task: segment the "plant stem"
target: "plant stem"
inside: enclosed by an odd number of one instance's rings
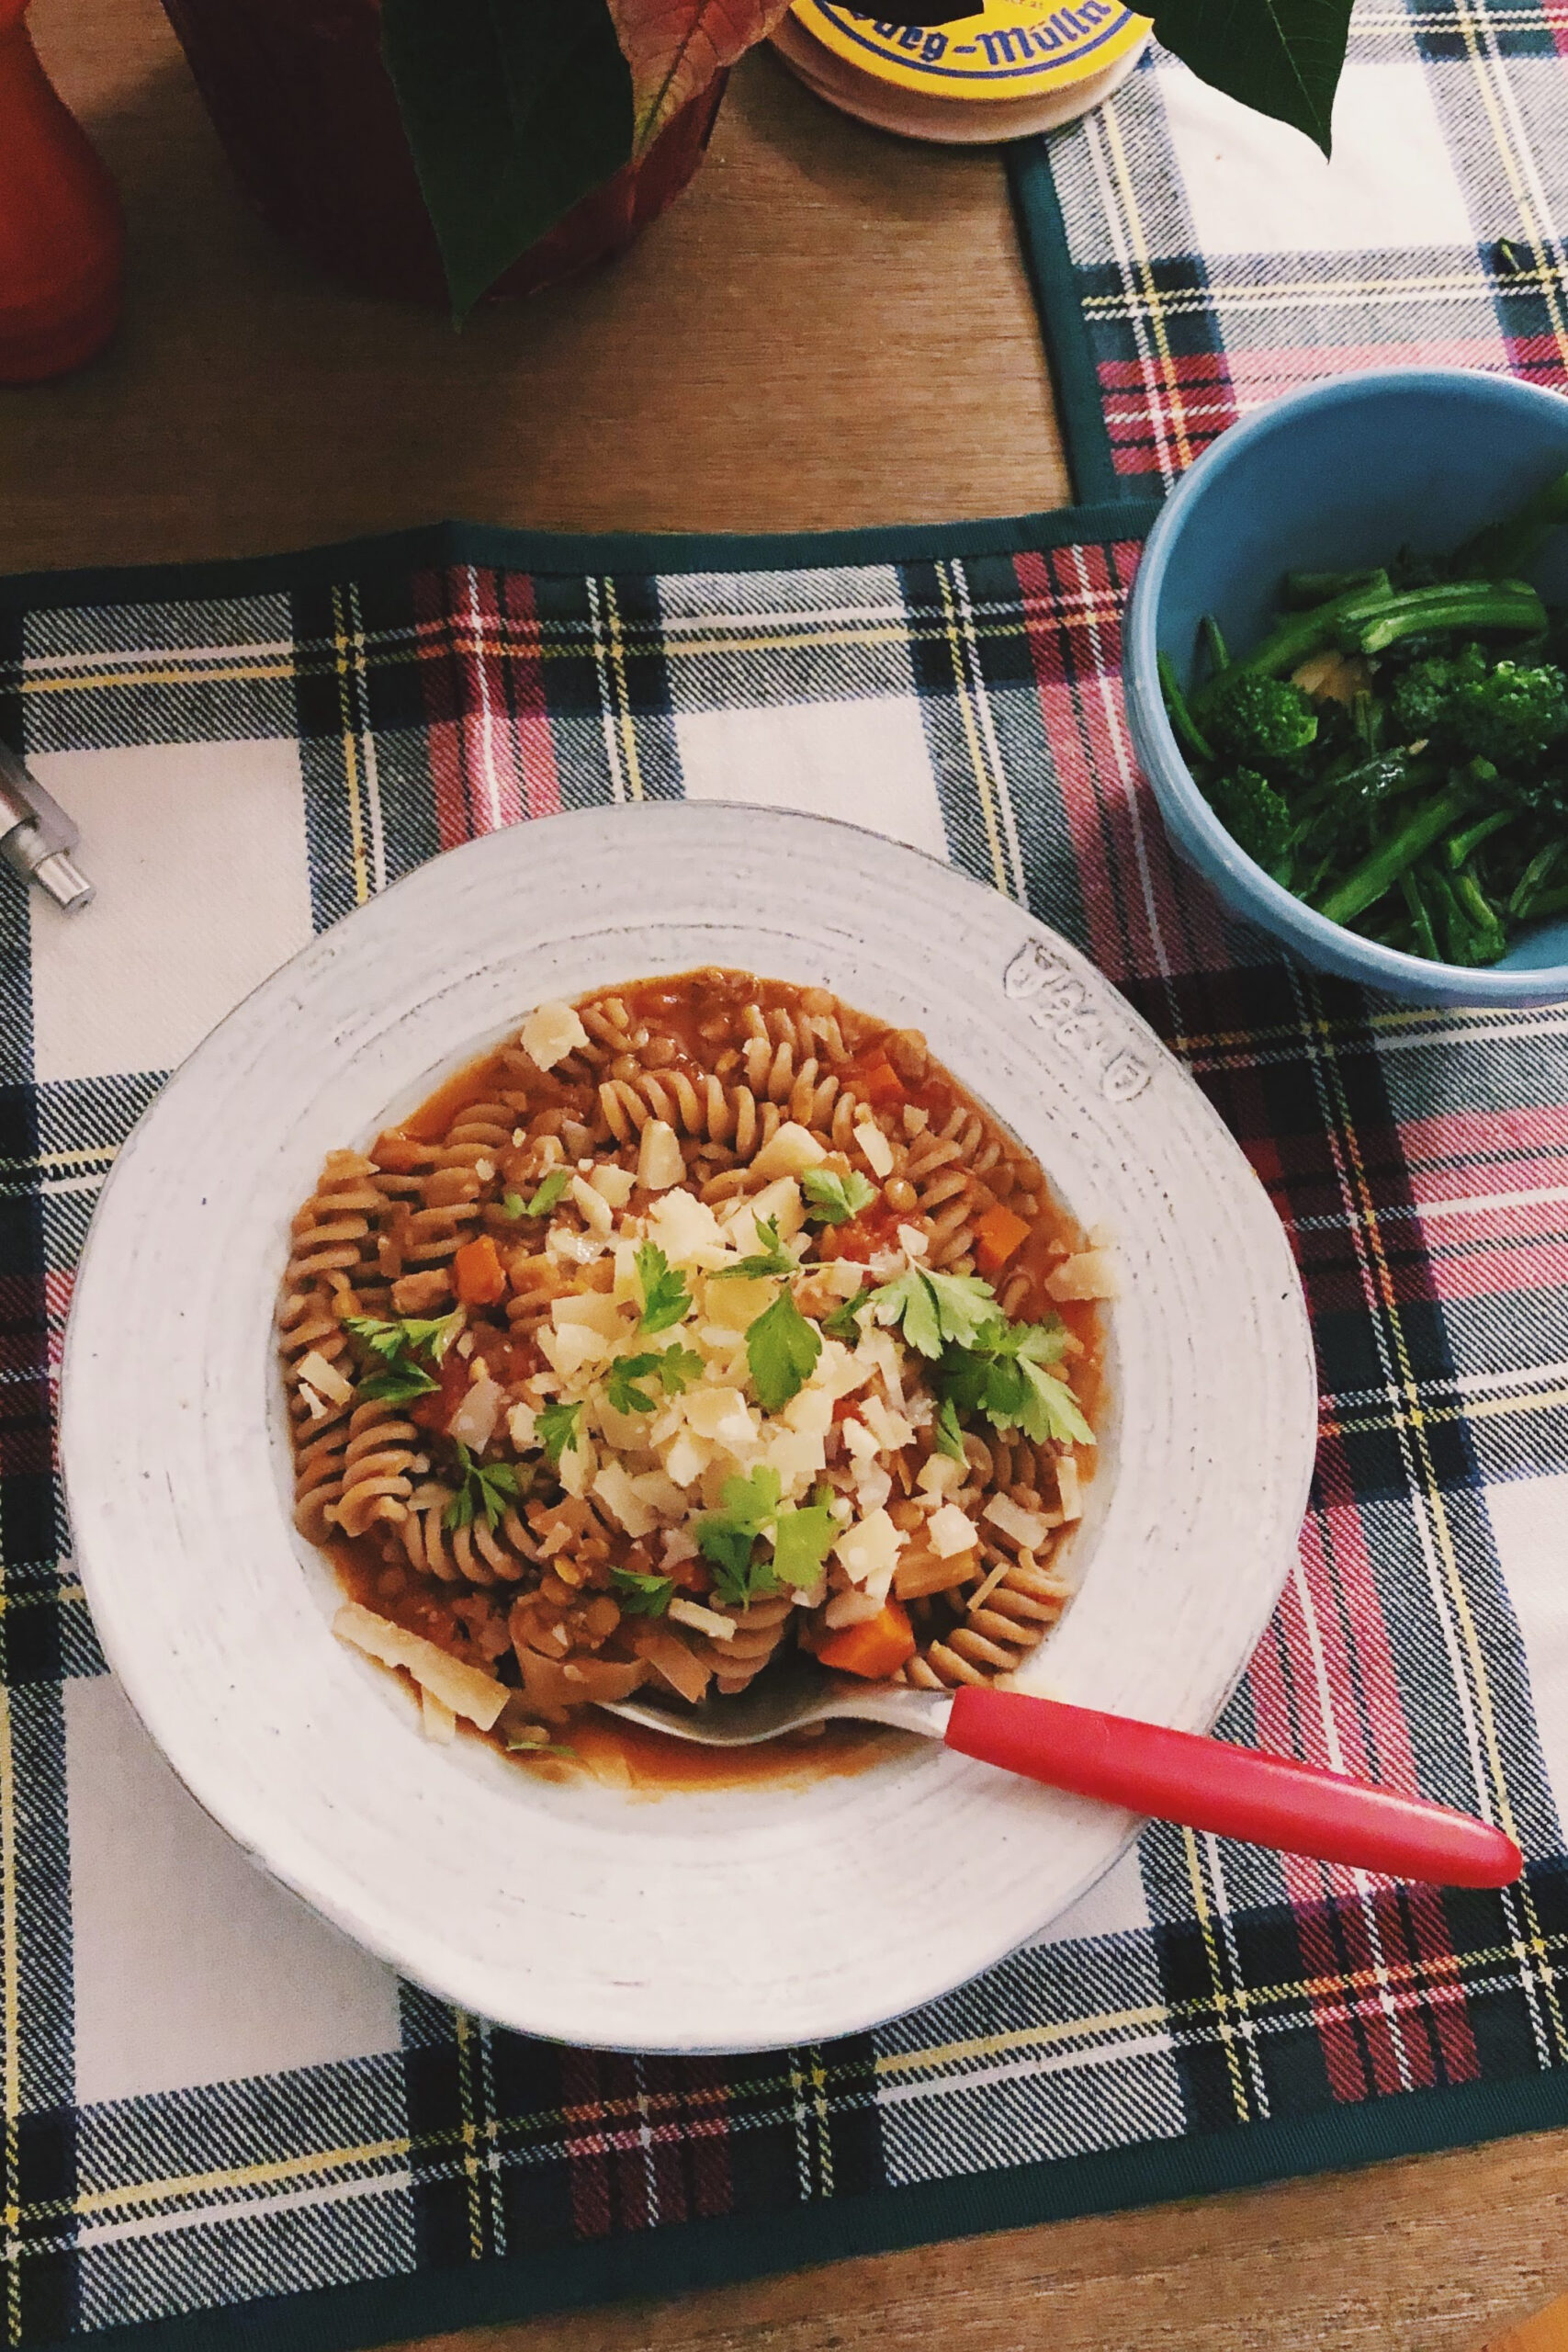
[[[1201,624],[1201,632],[1203,643],[1208,654],[1213,680],[1224,673],[1231,665],[1225,640],[1213,616],[1206,613]]]
[[[1561,856],[1565,843],[1560,839],[1549,843],[1533,856],[1520,876],[1508,901],[1507,913],[1517,922],[1533,916],[1539,894]]]
[[[1213,752],[1192,718],[1170,657],[1162,651],[1157,658],[1158,674],[1168,717],[1179,744],[1192,756],[1207,763],[1213,761]]]
[[[1416,951],[1433,961],[1442,961],[1427,906],[1416,874],[1408,868],[1400,877],[1400,885],[1416,933]]]
[[[1281,603],[1291,609],[1310,609],[1349,594],[1389,586],[1386,571],[1381,570],[1348,571],[1292,571],[1285,574]]]
[[[1411,814],[1393,835],[1375,846],[1321,904],[1318,910],[1329,921],[1343,924],[1350,922],[1383,895],[1408,867],[1450,830],[1474,804],[1468,786],[1451,786]]]
[[[1450,835],[1444,844],[1444,854],[1450,869],[1456,871],[1461,867],[1474,850],[1491,837],[1515,821],[1517,812],[1511,809],[1495,810],[1466,828]]]
[[[1465,582],[1414,592],[1394,599],[1356,630],[1356,642],[1362,654],[1376,654],[1404,637],[1444,629],[1500,630],[1529,635],[1545,630],[1548,616],[1538,594],[1524,583],[1514,581]]]
[[[1294,670],[1308,655],[1340,641],[1342,632],[1370,621],[1393,597],[1385,575],[1378,575],[1378,581],[1282,622],[1235,667],[1239,671],[1282,676]]]

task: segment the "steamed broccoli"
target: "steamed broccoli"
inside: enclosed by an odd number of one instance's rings
[[[1405,741],[1429,740],[1446,733],[1449,710],[1457,687],[1480,681],[1486,675],[1486,657],[1480,644],[1471,641],[1456,654],[1417,660],[1400,676],[1392,692],[1391,707],[1396,729]]]
[[[1239,847],[1276,880],[1287,880],[1295,824],[1290,808],[1279,791],[1254,769],[1240,767],[1214,778],[1205,788],[1210,806]]]
[[[1489,674],[1458,683],[1449,703],[1448,723],[1458,741],[1470,753],[1488,759],[1504,770],[1536,763],[1568,730],[1568,679],[1552,664],[1526,667],[1500,660]]]
[[[1232,670],[1215,680],[1201,699],[1201,728],[1218,759],[1246,763],[1287,762],[1315,741],[1319,720],[1306,694],[1290,682],[1243,670]]]

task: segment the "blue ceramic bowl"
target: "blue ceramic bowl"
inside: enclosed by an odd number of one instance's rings
[[[1438,369],[1389,371],[1338,379],[1283,398],[1225,432],[1187,472],[1159,514],[1141,562],[1128,616],[1124,672],[1130,732],[1175,844],[1235,913],[1271,933],[1303,962],[1406,1000],[1431,1004],[1520,1005],[1568,999],[1568,923],[1555,922],[1518,943],[1501,965],[1480,970],[1428,962],[1378,944],[1325,919],[1274,882],[1234,843],[1198,790],[1170,730],[1157,678],[1157,654],[1168,654],[1184,684],[1190,678],[1199,620],[1212,611],[1233,649],[1255,644],[1272,620],[1281,575],[1289,569],[1350,569],[1380,564],[1406,545],[1421,555],[1449,551],[1568,466],[1568,400],[1508,378]],[[1561,532],[1530,575],[1551,601],[1568,601],[1568,531]]]

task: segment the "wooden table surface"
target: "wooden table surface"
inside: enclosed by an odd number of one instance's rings
[[[762,55],[736,75],[706,164],[688,196],[614,272],[453,333],[444,321],[335,290],[279,248],[243,209],[154,0],[36,0],[39,45],[125,189],[132,237],[130,315],[118,345],[72,381],[0,398],[0,570],[246,554],[449,517],[564,528],[801,528],[1008,513],[1063,503],[1068,494],[1046,374],[994,158],[908,148],[829,115]],[[1503,2323],[1568,2289],[1568,2140],[1549,2135],[1261,2191],[943,2245],[683,2297],[423,2341],[421,2352],[835,2352],[876,2341],[892,2352],[1121,2352],[1133,2346],[1229,2352],[1471,2352]]]

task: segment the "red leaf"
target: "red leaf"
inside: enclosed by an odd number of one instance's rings
[[[634,156],[644,153],[679,109],[773,29],[787,12],[792,0],[607,0],[609,12],[632,75],[635,121]]]

